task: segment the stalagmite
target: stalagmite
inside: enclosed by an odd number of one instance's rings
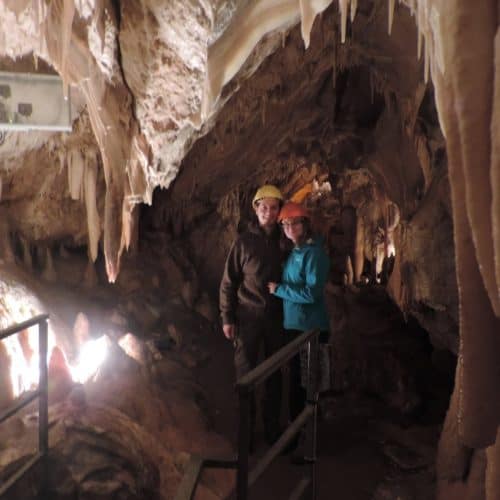
[[[87,218],[87,225],[89,245],[89,255],[92,261],[95,262],[98,252],[98,244],[101,231],[100,220],[97,208],[96,199],[96,190],[97,166],[95,162],[90,162],[85,166],[84,189],[85,202]]]
[[[15,262],[15,257],[12,246],[9,223],[3,208],[0,207],[0,260],[2,260],[6,263],[11,263],[11,264]]]
[[[500,428],[499,426],[496,439],[495,444],[490,447],[486,450],[487,462],[485,487],[487,500],[500,500]]]
[[[49,389],[49,399],[52,404],[65,398],[69,393],[74,385],[74,383],[71,377],[70,369],[65,355],[59,346],[55,346],[52,350],[48,365]]]
[[[20,237],[20,239],[22,250],[22,254],[23,264],[27,269],[31,271],[33,269],[33,265],[30,246],[29,242],[23,237]]]
[[[48,245],[44,250],[44,269],[41,276],[45,281],[50,282],[57,282],[57,273],[56,273],[53,261],[51,249]]]
[[[10,372],[11,362],[9,354],[3,340],[0,340],[0,410],[5,408],[11,404],[14,399],[14,396],[11,381]]]
[[[68,259],[70,255],[64,245],[65,244],[60,244],[59,249],[59,256],[64,259]]]

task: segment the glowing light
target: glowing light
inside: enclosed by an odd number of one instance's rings
[[[38,388],[39,375],[38,332],[36,327],[31,329],[25,334],[15,335],[2,340],[6,349],[10,364],[10,373],[12,393],[15,399],[26,391]],[[97,339],[88,341],[82,345],[76,362],[69,366],[71,377],[74,382],[85,383],[95,375],[107,356],[109,344],[109,338],[104,335]],[[48,357],[47,362],[55,344],[53,335],[49,335]]]
[[[70,366],[71,376],[75,382],[84,383],[90,379],[95,375],[107,356],[109,344],[109,340],[107,336],[103,335],[97,339],[88,341],[81,346],[78,358],[74,366]]]
[[[13,395],[15,398],[24,392],[38,387],[39,371],[38,332],[38,327],[33,327],[25,331],[2,340],[10,360],[10,373]],[[48,340],[48,352],[49,354],[55,344],[53,334],[49,333]]]

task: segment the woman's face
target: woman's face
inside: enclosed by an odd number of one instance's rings
[[[282,221],[282,225],[284,230],[285,236],[289,239],[295,244],[301,242],[304,236],[305,232],[303,221],[303,219],[299,217],[292,218],[287,218]]]

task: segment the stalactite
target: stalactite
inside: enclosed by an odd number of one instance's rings
[[[429,44],[427,39],[426,41],[424,55],[424,80],[427,85],[429,79],[430,65],[430,49]]]
[[[139,220],[138,216],[139,212],[136,206],[132,204],[126,193],[125,195],[122,208],[122,230],[120,252],[120,256],[124,250],[131,251],[129,250],[136,251],[138,247],[138,230]]]
[[[79,200],[83,198],[81,196],[82,192],[82,186],[84,169],[85,165],[83,155],[77,150],[73,150],[70,154],[68,160],[68,179],[69,189],[70,195],[72,200]]]
[[[494,263],[497,289],[500,288],[500,189],[497,188],[500,186],[500,31],[497,30],[494,43],[495,56],[494,65],[495,72],[494,77],[494,87],[491,134],[492,147],[491,172],[491,186],[497,186],[492,191],[492,203],[491,207],[492,221],[493,241],[495,261]],[[498,447],[500,450],[500,437],[498,440]]]
[[[350,7],[350,20],[352,24],[354,21],[357,10],[357,6],[358,0],[351,0]]]
[[[60,59],[60,74],[63,81],[63,90],[65,98],[67,97],[68,82],[69,80],[67,72],[67,60],[71,39],[72,26],[75,12],[75,7],[74,0],[63,0],[63,11],[61,31],[60,48],[61,52]]]
[[[417,26],[417,60],[421,60],[422,45],[423,39],[423,35],[419,28]]]
[[[237,17],[226,31],[208,50],[207,73],[203,88],[202,103],[200,112],[202,120],[206,120],[211,113],[213,105],[219,96],[223,86],[234,77],[257,43],[265,34],[286,25],[291,21],[300,17],[300,4],[295,0],[257,0],[250,3],[238,13]],[[327,0],[319,0],[320,4]]]
[[[262,97],[261,112],[261,118],[262,126],[265,126],[266,122],[266,109],[267,99],[266,95],[263,95]],[[1,200],[1,195],[0,198]],[[0,186],[1,188],[1,184]]]
[[[330,4],[333,0],[299,0],[301,17],[301,32],[305,47],[307,49],[310,43],[310,34],[316,15],[324,11]]]
[[[128,181],[131,195],[135,202],[143,202],[148,204],[152,203],[151,197],[148,194],[148,183],[143,166],[147,166],[149,149],[145,137],[138,133],[134,133],[133,135],[130,159],[128,164],[127,173]]]
[[[120,254],[122,227],[122,209],[123,197],[122,188],[116,185],[116,181],[112,179],[107,186],[105,198],[104,229],[104,252],[106,263],[106,269],[109,281],[114,284],[118,275],[120,266]]]
[[[90,162],[85,166],[84,187],[84,192],[87,220],[89,255],[92,261],[95,262],[98,252],[98,244],[101,231],[99,214],[97,209],[96,196],[97,168],[96,161]]]
[[[104,138],[107,132],[104,124],[101,118],[99,102],[102,100],[103,90],[98,88],[94,81],[88,78],[81,82],[80,87],[85,97],[87,103],[89,115],[94,133],[97,139]]]
[[[453,63],[448,65],[446,74],[450,75],[456,93],[461,99],[456,108],[460,137],[459,147],[461,151],[465,181],[465,202],[480,271],[494,311],[500,318],[500,287],[495,278],[495,262],[493,238],[492,205],[492,190],[499,188],[492,183],[491,148],[491,126],[493,103],[494,58],[495,54],[493,44],[497,28],[496,6],[489,2],[483,3],[477,8],[469,3],[463,3],[456,0],[451,4],[454,8],[445,16],[453,16],[455,26],[462,26],[468,36],[452,36],[448,48],[449,56]],[[475,40],[472,47],[470,40]]]
[[[65,151],[61,150],[58,152],[59,164],[59,172],[61,173],[66,165],[66,155]],[[68,170],[68,180],[69,178],[69,168]],[[70,184],[71,183],[67,184],[70,185]]]
[[[121,237],[120,254],[124,249],[128,250],[130,246],[132,238],[133,228],[133,218],[132,214],[134,210],[134,206],[130,204],[128,197],[130,196],[130,192],[127,190],[125,190],[122,206],[122,228]]]
[[[369,73],[370,92],[371,104],[375,103],[374,102],[375,86],[373,79],[373,75],[371,70]]]
[[[395,0],[388,0],[388,34],[391,35],[393,22],[395,6]]]
[[[472,448],[483,448],[490,445],[494,442],[500,418],[500,402],[497,397],[498,387],[500,383],[500,366],[498,362],[498,353],[500,352],[499,321],[494,313],[485,288],[471,235],[471,228],[466,206],[464,202],[466,186],[463,162],[460,145],[462,141],[456,104],[458,99],[449,71],[444,76],[434,63],[432,68],[437,108],[446,131],[449,177],[450,181],[453,215],[456,269],[459,295],[460,331],[460,339],[458,367],[460,375],[454,389],[458,395],[459,412],[458,417],[459,435],[462,443]],[[443,18],[446,25],[445,32],[456,33],[453,17],[448,15]],[[445,49],[446,58],[456,57],[451,50]]]
[[[346,37],[347,25],[347,21],[348,1],[350,0],[339,0],[339,7],[341,15],[341,42],[345,44]]]

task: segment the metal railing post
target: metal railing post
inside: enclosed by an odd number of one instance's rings
[[[319,339],[317,335],[308,342],[307,347],[307,402],[313,405],[314,410],[312,418],[308,422],[306,428],[306,457],[310,464],[310,482],[311,500],[316,500],[316,478],[317,426],[318,373],[319,343]]]
[[[46,496],[48,484],[48,451],[49,447],[48,440],[48,369],[47,362],[48,340],[48,329],[47,320],[45,319],[38,324],[39,334],[39,389],[40,393],[39,402],[39,451],[41,455],[41,479],[40,496],[42,499]]]
[[[247,500],[248,492],[248,462],[250,434],[250,403],[251,393],[246,386],[239,389],[239,413],[240,417],[239,422],[238,453],[237,487],[237,500]]]

